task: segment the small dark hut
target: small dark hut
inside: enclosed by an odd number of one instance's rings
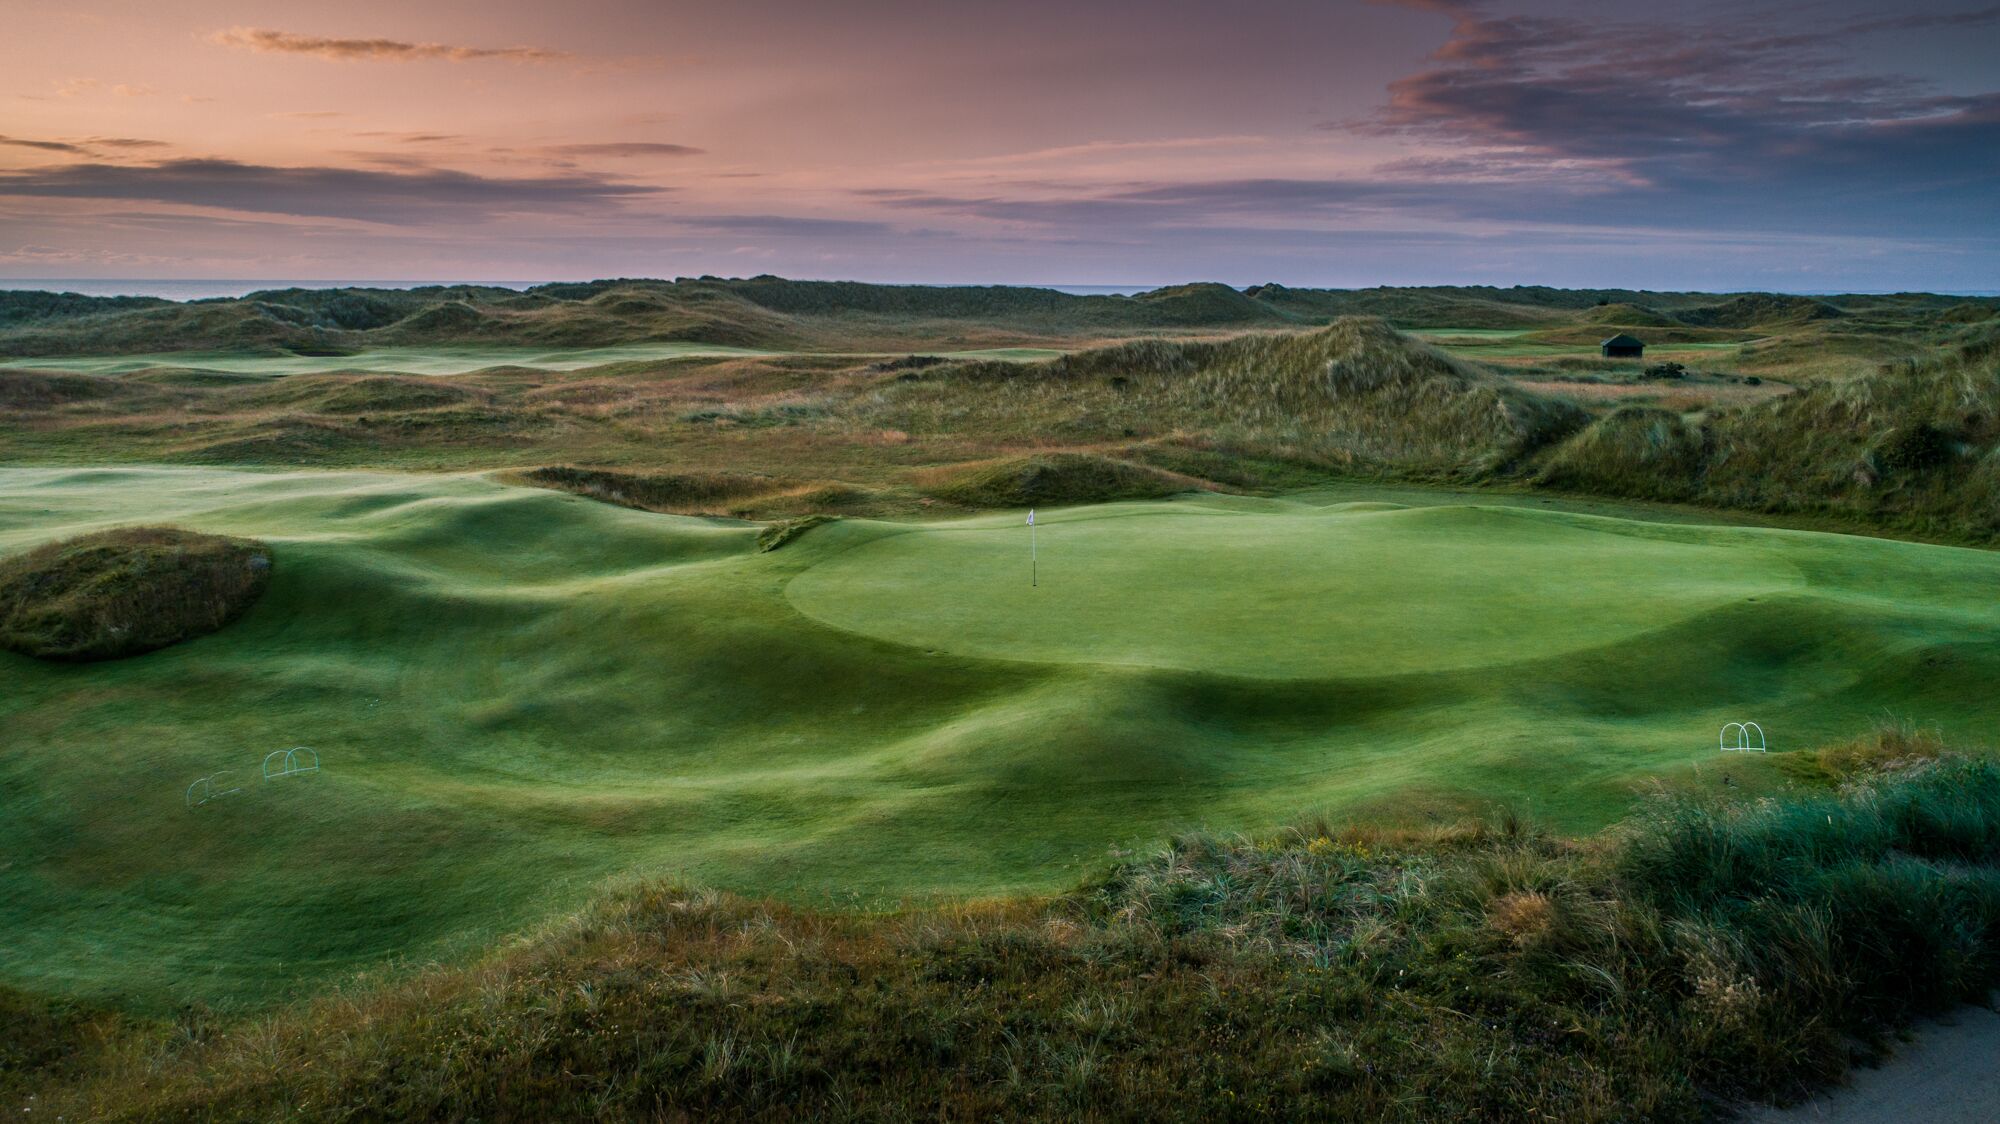
[[[1603,341],[1600,347],[1604,358],[1643,358],[1644,342],[1628,334],[1621,333]]]

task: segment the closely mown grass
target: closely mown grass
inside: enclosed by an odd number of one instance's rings
[[[356,1118],[600,1119],[1164,1118],[1695,1120],[1745,1099],[1788,1098],[1830,1081],[1907,1019],[1982,998],[2000,979],[2000,764],[1892,732],[1872,738],[1875,767],[1842,787],[1732,805],[1663,796],[1625,827],[1581,843],[1544,835],[1509,817],[1407,833],[1306,823],[1268,838],[1187,836],[1057,900],[933,908],[886,916],[810,911],[677,886],[635,888],[468,967],[350,992],[264,1018],[222,1020],[196,1011],[149,1024],[7,998],[8,1093],[41,1118],[143,1119]]]
[[[220,629],[255,602],[268,580],[270,551],[260,543],[163,527],[119,528],[50,544],[0,562],[0,648],[48,659],[85,661],[117,658],[151,651]]]

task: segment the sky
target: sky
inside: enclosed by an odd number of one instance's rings
[[[2000,4],[1988,0],[1681,3],[1543,0],[1004,0],[743,0],[695,5],[674,0],[354,0],[338,5],[282,0],[0,0],[0,278],[340,278],[516,281],[719,274],[945,283],[1519,284],[1676,289],[2000,290]]]

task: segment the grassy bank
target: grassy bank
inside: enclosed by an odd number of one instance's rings
[[[1791,761],[1802,775],[1847,777],[1837,790],[1813,783],[1776,799],[1730,804],[1661,796],[1615,832],[1578,842],[1543,834],[1508,818],[1407,833],[1345,829],[1314,821],[1267,838],[1186,836],[1058,898],[875,915],[821,912],[671,885],[623,891],[480,961],[245,1021],[199,1013],[147,1021],[10,999],[7,1095],[43,1119],[417,1118],[782,1119],[1042,1117],[1697,1120],[1740,1098],[1787,1098],[1831,1080],[1903,1020],[1980,997],[2000,980],[2000,769],[1990,757],[1949,755],[1932,736],[1890,731]]]

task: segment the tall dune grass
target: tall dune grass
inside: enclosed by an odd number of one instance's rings
[[[1816,382],[1795,394],[1698,418],[1622,408],[1602,418],[1548,456],[1536,475],[1541,483],[1582,491],[1629,496],[1686,500],[1723,507],[1846,514],[1930,533],[1986,540],[2000,534],[2000,332],[1979,328],[1952,347],[1925,359],[1890,363],[1867,377]]]
[[[1379,320],[1346,318],[1313,332],[1252,334],[1219,341],[1145,340],[1075,353],[1040,364],[963,363],[877,393],[867,413],[881,424],[916,433],[998,431],[1047,440],[1136,437],[1187,431],[1254,453],[1277,454],[1339,468],[1453,474],[1492,472],[1581,427],[1587,416],[1573,404],[1523,391],[1493,375],[1397,333]]]

